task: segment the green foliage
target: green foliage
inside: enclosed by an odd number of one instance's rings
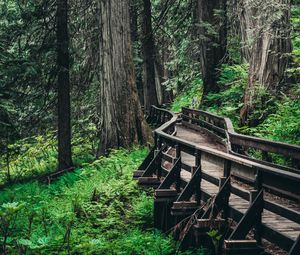
[[[271,114],[263,123],[254,128],[248,129],[247,132],[253,135],[273,140],[280,141],[288,143],[300,144],[300,104],[299,100],[292,100],[286,97],[280,101],[276,102],[276,109],[275,113]]]
[[[135,224],[142,227],[143,228],[151,228],[153,225],[153,215],[154,205],[152,200],[150,200],[148,196],[144,193],[140,196],[139,196],[137,200],[133,202],[132,209],[133,209],[129,216]]]
[[[178,94],[178,95],[173,102],[171,106],[171,110],[174,112],[180,112],[182,107],[185,107],[198,108],[201,100],[202,92],[202,81],[198,76],[194,76],[196,77],[186,86],[185,87],[182,92]]]
[[[163,78],[163,85],[166,90],[171,92],[172,95],[176,95],[180,94],[184,98],[182,94],[185,87],[191,85],[191,83],[200,83],[199,70],[200,70],[199,55],[199,39],[195,34],[195,22],[193,12],[195,6],[195,2],[189,1],[180,1],[177,3],[166,3],[163,1],[151,1],[152,6],[153,24],[153,30],[158,52],[157,56],[157,60],[163,64],[166,71]],[[175,108],[179,110],[180,106]],[[162,57],[162,61],[158,60]],[[201,92],[197,91],[197,95]],[[187,104],[187,102],[182,104]]]
[[[243,96],[245,87],[247,83],[248,73],[248,65],[242,64],[244,65],[222,65],[220,72],[220,77],[219,84],[221,87],[221,91],[218,93],[209,93],[204,101],[204,105],[205,109],[209,111],[217,114],[223,116],[231,118],[236,127],[239,120],[239,112],[243,104],[241,103]]]
[[[71,173],[65,174],[57,181],[48,186],[37,182],[15,185],[0,192],[0,204],[2,204],[0,212],[1,222],[7,222],[7,224],[1,224],[0,241],[3,249],[4,240],[6,240],[5,250],[10,254],[116,254],[181,254],[181,252],[176,253],[178,247],[171,239],[153,231],[151,227],[152,223],[153,200],[143,191],[138,188],[136,181],[132,180],[132,171],[137,168],[148,151],[143,148],[135,148],[130,151],[126,150],[113,150],[108,158],[103,157]]]
[[[48,107],[49,102],[53,101],[52,85],[53,81],[55,57],[55,43],[54,23],[47,21],[52,19],[55,10],[52,4],[48,4],[47,1],[16,1],[9,0],[0,2],[0,64],[0,114],[1,120],[0,125],[0,143],[4,133],[12,140],[19,137],[16,136],[22,134],[35,133],[31,130],[38,130],[31,124],[37,122],[42,115],[45,119],[45,123],[49,124],[50,111]],[[9,129],[7,135],[2,129],[1,122],[4,122]],[[30,125],[32,129],[28,128]]]
[[[300,9],[299,5],[293,5],[291,8],[291,16],[292,14],[291,20],[291,24],[292,28],[291,37],[293,47],[292,54],[292,67],[288,69],[288,73],[295,75],[299,74],[300,70],[300,39],[299,35],[300,25]]]
[[[57,167],[57,144],[55,132],[47,132],[44,136],[40,135],[20,140],[8,146],[9,152],[9,159],[10,181],[13,182],[32,178],[55,171]],[[79,166],[85,163],[91,162],[94,158],[92,154],[92,147],[85,137],[78,134],[73,139],[73,157],[75,166]],[[0,165],[1,169],[0,174],[0,185],[7,182],[7,174],[6,167],[7,169],[6,155],[2,155],[0,158]]]
[[[220,234],[218,230],[212,229],[207,233],[208,235],[211,239],[215,249],[215,254],[218,254],[218,251],[220,247],[219,248],[220,244],[220,240],[221,240],[223,236]]]

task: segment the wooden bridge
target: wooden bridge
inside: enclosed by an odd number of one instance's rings
[[[206,112],[184,108],[180,114],[175,114],[163,109],[152,107],[148,119],[149,123],[157,127],[154,131],[155,145],[149,154],[134,175],[140,185],[155,188],[154,217],[155,228],[167,233],[172,232],[183,248],[206,246],[215,247],[215,254],[279,254],[300,255],[300,172],[299,168],[300,156],[300,147],[284,143],[276,142],[235,133],[230,120]],[[288,164],[277,164],[281,160]],[[260,155],[256,159],[250,155]]]

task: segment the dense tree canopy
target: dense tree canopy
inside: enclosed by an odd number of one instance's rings
[[[100,0],[0,0],[0,187],[6,187],[18,182],[35,179],[54,172],[82,168],[101,169],[103,163],[107,168],[103,173],[89,179],[105,183],[109,176],[108,169],[116,171],[113,178],[117,185],[126,187],[125,195],[130,197],[128,201],[115,191],[124,209],[123,227],[132,223],[127,206],[133,191],[118,166],[122,164],[115,149],[152,144],[151,128],[146,121],[151,105],[161,106],[179,113],[184,106],[206,110],[232,119],[236,129],[242,133],[300,145],[300,0]],[[40,208],[37,214],[26,212],[29,223],[25,234],[18,228],[13,239],[5,239],[12,230],[0,227],[0,254],[6,254],[10,248],[13,254],[35,254],[34,245],[24,244],[30,239],[32,219],[39,215],[39,227],[33,238],[38,243],[38,235],[43,232],[47,243],[53,237],[54,243],[49,249],[53,253],[60,252],[57,241],[47,229],[48,219],[43,207],[36,199],[38,191],[34,191],[33,205]],[[67,238],[74,220],[64,215],[54,223],[67,254],[82,254],[83,246],[70,251]],[[103,207],[107,206],[105,191],[87,189]],[[89,210],[97,211],[97,207],[85,208],[74,198],[73,205],[77,214],[89,214]],[[82,175],[71,175],[68,185],[82,178],[87,186],[90,173],[84,170]],[[136,166],[135,158],[143,158],[130,153],[130,166]],[[148,212],[136,207],[137,211],[134,220],[138,221],[139,213],[145,216]],[[120,158],[125,162],[128,151],[120,150]],[[42,255],[48,252],[41,244],[37,249]],[[21,203],[13,207],[17,212],[26,206]],[[117,204],[113,204],[113,211],[123,214]],[[67,217],[67,228],[62,230],[63,217]],[[113,162],[102,159],[111,153]],[[0,202],[4,203],[9,196],[8,191]],[[98,222],[105,232],[109,227]],[[44,196],[50,197],[53,191],[46,191]],[[173,245],[171,251],[161,254],[170,254],[176,250]],[[17,235],[23,235],[23,239],[16,241]],[[89,247],[92,255],[98,252]],[[118,170],[123,177],[118,181]],[[108,233],[113,237],[118,230]],[[59,182],[56,188],[64,190]],[[86,224],[94,225],[91,218]],[[78,229],[77,238],[83,234]],[[66,197],[67,203],[71,203],[70,197]],[[145,202],[141,193],[140,202]],[[57,215],[54,209],[50,215]],[[0,207],[0,220],[3,215]],[[21,221],[16,225],[21,228]],[[117,238],[125,239],[126,235]]]

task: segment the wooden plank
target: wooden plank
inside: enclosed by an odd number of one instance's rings
[[[173,203],[173,208],[177,209],[178,208],[183,208],[198,207],[198,205],[196,201],[177,201]]]
[[[202,174],[202,178],[207,181],[213,184],[218,186],[219,184],[219,179],[211,175],[206,172],[203,171]]]
[[[159,165],[161,165],[162,153],[166,146],[163,146],[154,157],[150,163],[145,170],[144,175],[143,173],[142,177],[151,177],[157,169],[158,167],[162,167]]]
[[[300,146],[293,145],[285,143],[280,142],[276,142],[260,138],[233,133],[229,133],[231,144],[235,144],[237,145],[249,147],[269,152],[281,154],[285,156],[291,157],[296,159],[300,159]]]
[[[194,227],[198,229],[208,229],[206,228],[215,229],[219,229],[225,226],[227,223],[225,219],[197,219],[196,225]]]
[[[295,172],[289,173],[272,165],[264,165],[264,162],[260,163],[252,161],[224,153],[206,146],[200,146],[192,141],[188,141],[175,137],[171,137],[167,134],[163,133],[160,128],[157,133],[161,140],[174,145],[179,144],[183,151],[184,151],[191,156],[186,159],[189,164],[195,159],[194,154],[196,152],[203,152],[207,154],[212,155],[222,160],[227,160],[240,166],[245,165],[250,169],[259,169],[262,173],[262,183],[264,187],[270,187],[274,186],[283,189],[289,189],[288,184],[294,183],[291,188],[292,192],[297,193],[296,187],[300,184],[300,175]],[[298,226],[293,224],[288,225],[287,221],[282,220],[280,224],[272,224],[276,229],[270,229],[270,226],[264,223],[262,224],[263,236],[282,247],[286,249],[296,235]],[[235,203],[230,205],[230,213],[235,218],[241,217],[243,215],[237,210],[243,210],[247,208],[247,204],[240,200],[236,200]],[[288,212],[290,221],[294,216],[298,223],[299,214],[294,210],[280,205],[275,207],[275,211],[284,217],[285,212]],[[203,184],[201,188],[202,192],[202,198],[207,199],[211,194],[215,194],[216,190],[212,185]],[[249,196],[245,190],[239,190],[239,186],[232,188],[232,192],[249,201]],[[186,184],[191,179],[191,175],[185,171],[180,177],[184,179],[182,185]],[[214,182],[216,185],[216,174],[220,172],[219,171],[212,171],[207,174],[214,177]],[[274,218],[274,221],[278,220],[277,217],[270,217],[270,220]],[[192,170],[192,166],[188,166],[187,169]],[[269,204],[268,206],[274,207]]]
[[[277,203],[265,200],[264,203],[264,208],[270,211],[288,219],[294,222],[296,222],[300,224],[300,212],[290,209]]]
[[[257,244],[256,240],[225,240],[224,243],[224,247],[227,248],[242,248],[246,246],[249,247],[256,247],[257,245]]]
[[[191,196],[197,192],[196,185],[198,185],[200,190],[201,174],[201,167],[198,167],[191,179],[179,196],[176,202],[183,201],[185,201],[191,198]],[[199,203],[201,201],[198,201],[198,205]]]
[[[262,228],[263,238],[264,238],[280,247],[282,249],[286,251],[289,251],[291,248],[294,242],[294,240],[290,237],[282,233],[281,233],[270,226],[268,226],[264,224],[262,224]]]
[[[246,190],[235,185],[231,185],[231,193],[236,195],[248,201],[249,201],[250,197],[249,192]]]
[[[261,190],[254,201],[251,205],[238,224],[234,230],[231,234],[228,240],[232,240],[236,239],[237,240],[244,239],[250,230],[250,229],[254,226],[255,222],[251,221],[256,218],[257,215],[261,215],[263,206],[263,191]]]
[[[170,187],[174,182],[178,181],[178,178],[180,178],[181,164],[181,157],[179,157],[176,161],[172,168],[168,173],[166,177],[161,184],[160,183],[159,189],[166,189],[170,188]]]
[[[154,152],[156,149],[157,148],[153,147],[146,157],[142,163],[138,168],[138,170],[142,170],[144,171],[153,159],[154,157]]]
[[[155,196],[158,197],[173,197],[178,195],[177,191],[174,189],[159,189],[159,188],[155,190]]]

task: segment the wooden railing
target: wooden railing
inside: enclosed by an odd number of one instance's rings
[[[204,180],[220,187],[219,191],[214,200],[219,210],[223,210],[224,218],[230,217],[239,223],[230,236],[228,240],[244,239],[251,228],[254,229],[255,238],[259,244],[263,237],[285,250],[292,252],[294,246],[299,247],[299,241],[294,242],[294,240],[262,222],[262,213],[265,209],[300,224],[300,213],[269,200],[264,197],[264,190],[275,191],[277,195],[292,198],[300,201],[300,175],[297,169],[278,166],[267,161],[250,159],[247,155],[242,154],[239,150],[251,147],[266,152],[278,153],[298,161],[300,157],[300,147],[283,143],[273,142],[263,139],[236,134],[229,119],[223,118],[206,112],[182,108],[181,123],[195,129],[204,128],[217,137],[228,147],[228,152],[224,152],[181,139],[175,136],[176,130],[176,123],[180,121],[176,115],[164,109],[153,107],[148,120],[161,126],[154,130],[155,146],[145,161],[139,169],[135,177],[139,177],[139,184],[157,186],[156,197],[174,196],[173,211],[184,201],[190,201],[192,196],[196,197],[196,202],[185,202],[189,203],[195,203],[195,206],[199,205],[200,199],[205,202],[212,196],[201,187],[201,181]],[[202,170],[203,158],[209,158],[223,165],[223,176],[220,180],[206,171]],[[231,193],[250,202],[249,208],[244,214],[229,204],[229,197]],[[195,157],[194,165],[190,166],[182,162],[182,152]],[[234,184],[231,180],[237,176],[240,183],[245,183],[252,188],[248,191]],[[183,170],[191,172],[191,178],[188,182],[180,177]],[[170,221],[168,217],[163,219],[158,210],[155,214],[155,222]],[[174,165],[170,171],[162,167],[162,160],[168,161]],[[173,157],[166,152],[172,148],[175,152]],[[201,219],[206,217],[210,209],[202,215]],[[171,188],[174,183],[175,189]],[[162,175],[166,178],[161,179]]]
[[[230,153],[262,163],[272,166],[278,167],[295,172],[299,172],[300,168],[300,146],[279,142],[272,141],[265,139],[239,134],[235,132],[232,123],[230,119],[217,116],[204,111],[185,108],[182,108],[182,120],[192,127],[198,126],[206,129],[210,132],[212,132],[219,137],[226,140],[228,151]],[[286,162],[290,161],[290,167],[272,162],[272,154],[276,154],[282,156]],[[250,149],[260,151],[261,159],[254,158],[249,156]]]

